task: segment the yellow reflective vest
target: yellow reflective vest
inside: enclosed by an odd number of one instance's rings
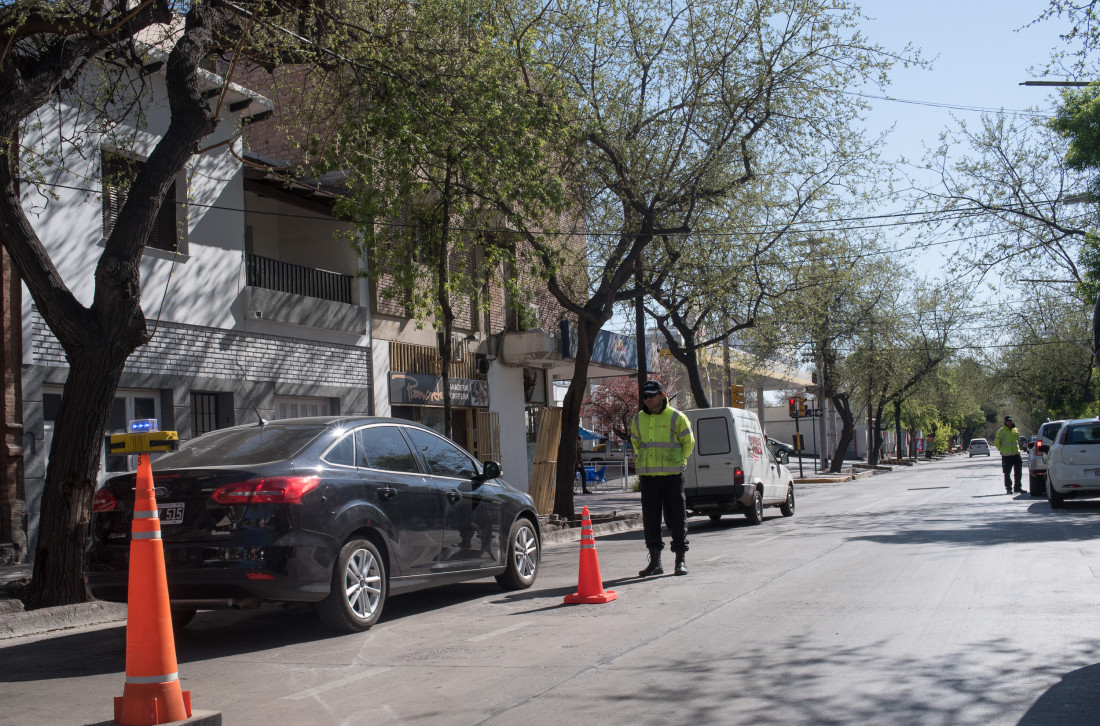
[[[694,446],[695,440],[687,417],[666,403],[664,410],[652,415],[647,411],[640,411],[632,420],[630,432],[631,443],[636,453],[636,470],[639,475],[669,475],[680,474],[683,470]]]
[[[1019,453],[1019,434],[1016,428],[1009,429],[1003,425],[996,433],[994,439],[994,447],[998,449],[1002,457]]]

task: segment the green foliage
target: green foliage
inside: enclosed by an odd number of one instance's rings
[[[297,127],[325,129],[304,139],[317,173],[338,173],[351,193],[338,202],[337,211],[357,221],[359,250],[369,256],[376,286],[381,275],[389,275],[392,283],[379,287],[419,319],[432,318],[437,326],[450,316],[451,303],[473,297],[482,308],[487,303],[485,282],[507,266],[514,269],[518,258],[514,236],[504,231],[517,222],[550,230],[565,205],[565,188],[558,172],[565,158],[559,153],[560,115],[553,79],[537,75],[528,65],[532,33],[523,3],[502,4],[487,0],[433,0],[412,6],[373,3],[351,7],[341,47],[342,72],[318,85],[304,105],[312,118],[296,120]],[[499,213],[504,202],[514,215],[511,219]],[[370,34],[356,34],[354,27],[370,28]],[[362,68],[385,70],[364,75]]]
[[[1054,117],[1049,120],[1050,127],[1069,143],[1064,159],[1067,167],[1080,171],[1093,171],[1100,167],[1100,84],[1093,84],[1083,89],[1068,89],[1062,91],[1060,105],[1056,108]]]

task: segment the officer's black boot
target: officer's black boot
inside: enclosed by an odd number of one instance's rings
[[[649,549],[649,562],[646,568],[638,572],[640,577],[645,577],[659,575],[663,574],[663,568],[661,562],[661,549]]]
[[[674,575],[688,575],[688,570],[685,561],[685,553],[676,553]]]

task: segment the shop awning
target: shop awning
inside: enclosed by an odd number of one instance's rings
[[[606,436],[600,435],[587,429],[583,427],[579,427],[579,433],[580,437],[584,440],[603,440],[607,438]]]

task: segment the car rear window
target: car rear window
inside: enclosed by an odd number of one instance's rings
[[[1087,424],[1083,425],[1072,426],[1067,433],[1066,442],[1070,444],[1100,444],[1100,424]]]
[[[270,423],[262,426],[237,427],[211,432],[181,444],[179,450],[159,458],[156,463],[156,469],[227,465],[255,464],[293,458],[328,427],[322,424],[286,424]]]
[[[1051,439],[1055,438],[1062,425],[1062,421],[1057,423],[1051,423],[1043,424],[1040,430],[1039,437],[1046,439]]]

